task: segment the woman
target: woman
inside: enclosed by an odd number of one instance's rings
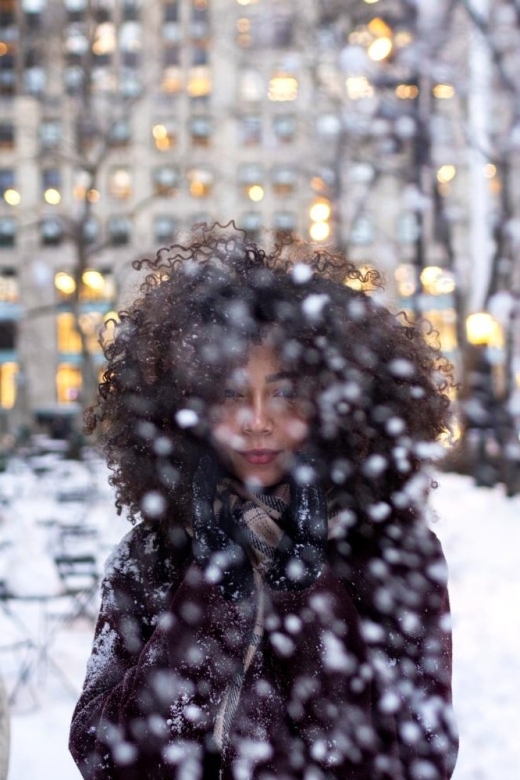
[[[438,542],[426,525],[422,511],[429,484],[422,470],[447,422],[448,371],[437,349],[427,345],[417,327],[397,319],[362,290],[362,282],[378,287],[378,275],[365,279],[347,260],[294,242],[263,250],[230,228],[200,226],[188,245],[161,250],[154,261],[144,261],[149,271],[138,298],[122,316],[113,341],[104,347],[108,365],[87,428],[100,430],[120,508],[142,519],[121,543],[108,565],[101,609],[84,688],[73,717],[70,748],[84,777],[90,780],[184,778],[346,780],[442,780],[451,776],[457,747],[451,712],[451,653],[445,562]]]

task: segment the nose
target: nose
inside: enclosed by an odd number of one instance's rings
[[[260,397],[253,399],[248,408],[244,410],[243,423],[243,431],[252,434],[268,434],[272,432],[273,428],[273,422],[269,407],[264,398]]]

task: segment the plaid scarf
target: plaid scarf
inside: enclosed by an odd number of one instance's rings
[[[245,675],[263,638],[265,610],[265,591],[264,576],[273,563],[277,547],[283,535],[282,517],[289,507],[290,497],[290,488],[288,483],[280,483],[271,493],[263,494],[249,492],[241,485],[230,479],[226,479],[217,487],[217,495],[214,502],[214,509],[217,520],[221,516],[223,505],[227,504],[235,520],[244,533],[245,549],[253,568],[253,575],[256,592],[256,611],[254,623],[243,658],[242,665],[227,688],[217,713],[214,730],[214,737],[219,748],[223,749],[230,731],[231,724],[238,705]]]

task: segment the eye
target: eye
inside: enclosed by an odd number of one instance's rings
[[[284,386],[277,389],[274,393],[274,397],[278,398],[282,398],[290,400],[296,399],[298,396],[297,389],[293,386]]]
[[[224,389],[224,391],[223,395],[225,399],[238,399],[243,397],[243,394],[238,390],[237,389],[228,387]]]

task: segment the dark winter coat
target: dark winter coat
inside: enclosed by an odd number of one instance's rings
[[[452,775],[457,746],[451,711],[451,648],[445,562],[437,538],[419,521],[400,536],[391,530],[376,541],[365,538],[329,541],[327,566],[313,586],[298,592],[269,592],[264,639],[247,671],[229,740],[222,757],[222,780],[267,780],[272,778],[322,780],[446,780]],[[192,557],[189,538],[177,530],[171,534],[143,523],[132,530],[111,558],[103,586],[103,600],[84,688],[73,717],[70,741],[71,752],[86,780],[198,780],[205,760],[204,778],[219,778],[211,757],[213,725],[221,698],[241,663],[254,615],[254,597],[238,604],[224,599],[216,586],[207,582]]]

